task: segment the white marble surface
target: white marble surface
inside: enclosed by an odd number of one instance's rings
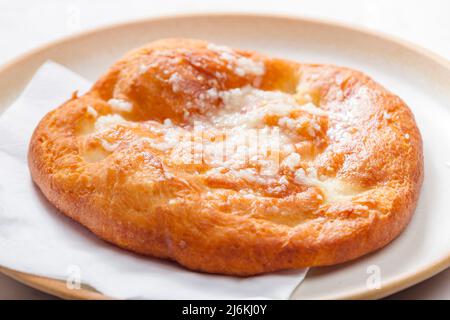
[[[18,55],[47,42],[70,34],[108,24],[141,18],[163,15],[202,12],[250,12],[284,14],[324,18],[358,25],[384,32],[411,41],[450,59],[450,1],[446,0],[319,0],[248,0],[244,1],[222,0],[209,1],[199,0],[173,0],[169,1],[145,0],[118,0],[114,1],[102,0],[72,0],[68,1],[56,0],[16,0],[0,2],[0,38],[2,42],[0,53],[0,64],[4,64]],[[390,297],[397,299],[450,299],[450,268],[429,280]],[[25,286],[0,274],[0,299],[52,299],[52,297]]]

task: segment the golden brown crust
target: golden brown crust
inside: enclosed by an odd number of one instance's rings
[[[408,223],[416,205],[423,177],[422,141],[412,113],[402,100],[359,72],[335,66],[299,64],[250,52],[213,47],[202,41],[173,39],[155,42],[129,53],[109,70],[85,96],[74,97],[44,117],[36,129],[30,143],[29,164],[32,177],[49,201],[65,214],[84,225],[101,238],[134,252],[174,260],[191,269],[224,274],[249,275],[284,269],[335,264],[354,259],[384,246],[397,236]],[[327,116],[297,110],[288,114],[292,119],[315,124],[314,134],[306,127],[296,130],[295,151],[302,159],[293,170],[281,166],[279,175],[284,177],[286,187],[276,182],[259,183],[226,173],[210,174],[211,165],[203,163],[174,163],[166,152],[143,140],[153,139],[166,128],[161,121],[171,119],[175,130],[189,130],[187,123],[192,117],[203,117],[222,108],[223,96],[205,95],[213,87],[215,93],[248,86],[265,91],[280,91],[302,102],[314,102]],[[95,130],[99,117],[119,114],[128,121],[123,125],[114,125],[106,130]],[[299,179],[298,174],[313,168],[317,175],[317,180]],[[279,115],[270,115],[264,119],[266,126],[281,124]],[[119,109],[112,107],[115,98]]]

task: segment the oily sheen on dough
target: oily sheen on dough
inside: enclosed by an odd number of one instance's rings
[[[402,100],[360,72],[338,66],[305,64],[269,57],[258,53],[233,49],[196,40],[167,39],[154,42],[130,52],[112,66],[85,95],[72,98],[45,116],[36,128],[29,147],[29,165],[32,177],[48,200],[66,215],[79,222],[101,238],[121,247],[141,254],[173,260],[191,269],[220,274],[251,275],[277,270],[336,264],[353,259],[385,246],[405,228],[415,208],[423,177],[422,141],[412,113]]]

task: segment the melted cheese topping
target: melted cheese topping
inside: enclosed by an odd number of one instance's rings
[[[265,67],[263,61],[256,61],[238,54],[230,48],[225,46],[220,46],[212,44],[208,44],[208,49],[216,51],[221,59],[227,62],[227,68],[231,70],[236,74],[240,76],[250,75],[261,76],[265,73]]]
[[[109,114],[111,115],[107,115],[101,116],[97,118],[94,126],[96,133],[100,132],[106,129],[108,129],[115,125],[120,124],[127,124],[128,122],[121,116],[117,114]]]
[[[359,190],[336,179],[318,177],[314,162],[306,151],[298,149],[298,145],[306,142],[314,145],[320,142],[319,136],[322,130],[319,118],[328,116],[327,112],[310,103],[300,104],[293,95],[275,91],[264,91],[246,85],[246,87],[222,91],[211,89],[204,95],[221,99],[223,105],[202,115],[191,115],[186,123],[181,125],[175,124],[168,118],[163,123],[148,121],[141,124],[151,131],[151,135],[135,139],[162,153],[167,164],[176,165],[207,164],[207,169],[204,174],[211,177],[218,176],[239,179],[251,184],[264,186],[269,194],[279,194],[285,191],[290,182],[302,186],[313,186],[319,188],[325,197],[324,201],[343,201],[357,194]],[[113,132],[117,125],[136,126],[134,122],[127,121],[117,113],[97,117],[94,127],[95,131],[92,135],[100,135],[101,146],[107,152],[114,152],[120,141],[114,141],[113,134],[108,135],[108,130]],[[129,107],[115,101],[109,104],[116,105],[116,109],[123,111]],[[177,75],[173,74],[170,78],[176,91]],[[293,177],[288,179],[286,172]]]
[[[117,99],[113,98],[108,101],[108,103],[112,108],[114,111],[121,112],[131,112],[133,107],[131,103],[131,102],[123,100],[124,99]]]

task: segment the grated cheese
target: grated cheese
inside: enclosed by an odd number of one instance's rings
[[[123,112],[131,112],[133,107],[131,102],[123,100],[124,99],[117,99],[113,98],[108,101],[108,103],[112,108],[114,111]]]

